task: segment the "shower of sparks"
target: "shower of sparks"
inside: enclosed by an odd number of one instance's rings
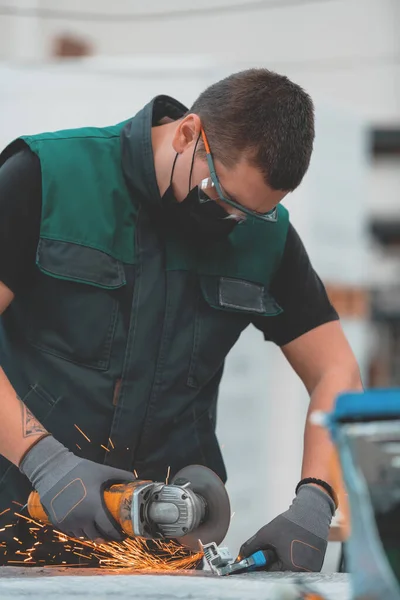
[[[87,559],[98,559],[100,567],[111,569],[118,569],[125,568],[148,571],[154,570],[171,571],[189,569],[196,566],[202,556],[200,553],[189,555],[185,549],[175,542],[157,541],[152,541],[153,551],[149,549],[145,540],[138,538],[127,539],[122,542],[112,542],[99,544],[84,540],[79,540],[80,545],[84,547],[85,554],[80,554],[73,549],[72,553],[82,556]],[[69,538],[70,541],[75,542],[79,541]]]
[[[72,538],[61,532],[53,529],[53,542],[63,543],[65,552],[69,552],[78,558],[93,562],[100,567],[110,569],[126,569],[146,571],[167,571],[186,570],[194,568],[202,557],[202,553],[188,554],[188,550],[175,542],[171,541],[153,540],[149,543],[141,538],[128,538],[121,542],[109,542],[100,544],[80,538]],[[8,560],[8,564],[40,564],[47,561],[35,560],[35,552],[40,551],[41,541],[37,539],[39,531],[47,526],[19,513],[13,513],[33,525],[29,530],[35,541],[30,543],[30,547],[18,550],[14,553],[22,558],[19,560]],[[82,562],[72,565],[72,560],[65,566],[85,566]],[[22,542],[15,536],[15,540],[22,546]],[[50,552],[47,559],[51,559]],[[66,564],[65,560],[59,564]]]
[[[74,426],[82,435],[88,442],[92,442],[91,441],[87,435],[75,424],[74,425]]]

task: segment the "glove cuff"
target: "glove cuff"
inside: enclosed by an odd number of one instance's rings
[[[323,539],[327,539],[332,518],[335,512],[335,504],[328,494],[312,485],[305,484],[300,489],[289,510],[284,515],[287,519],[300,526],[306,529],[315,535]]]
[[[40,436],[42,437],[37,438],[33,444],[24,452],[20,459],[18,467],[20,468],[23,462],[27,455],[32,449],[35,445],[37,445],[40,441],[46,437],[51,436],[51,434],[47,432]]]
[[[41,438],[41,439],[30,448],[21,461],[19,468],[22,473],[27,476],[35,489],[42,495],[43,495],[82,460],[77,457],[51,435]]]

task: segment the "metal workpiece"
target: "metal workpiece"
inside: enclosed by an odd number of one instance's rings
[[[250,556],[245,558],[235,560],[232,556],[228,548],[224,547],[219,548],[215,542],[204,544],[199,539],[199,544],[205,558],[207,564],[212,572],[217,575],[222,576],[253,571],[265,567],[274,557],[273,551],[261,551],[256,552]]]
[[[218,575],[222,575],[221,570],[227,567],[231,563],[235,561],[231,554],[227,547],[218,548],[217,544],[213,542],[207,544],[203,544],[201,540],[199,540],[199,546],[204,555],[205,560],[208,566],[212,572]]]

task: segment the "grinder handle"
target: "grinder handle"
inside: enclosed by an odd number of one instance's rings
[[[121,510],[121,504],[126,494],[127,488],[127,484],[116,484],[107,489],[103,492],[105,504],[108,510],[117,522],[124,528],[120,518]],[[38,492],[32,491],[29,496],[27,505],[29,513],[32,519],[34,519],[46,524],[51,524],[50,520],[41,502]]]

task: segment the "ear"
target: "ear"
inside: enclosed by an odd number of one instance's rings
[[[173,147],[176,153],[183,153],[186,149],[194,147],[201,132],[201,121],[199,116],[193,113],[187,115],[181,120],[178,123],[172,142]]]

